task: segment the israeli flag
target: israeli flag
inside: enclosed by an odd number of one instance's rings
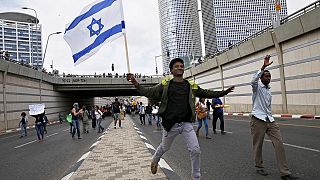
[[[79,64],[93,55],[106,43],[110,42],[121,36],[123,34],[125,27],[123,15],[123,11],[122,4],[121,0],[98,0],[93,3],[85,7],[77,18],[71,23],[66,25],[66,29],[64,34],[64,38],[70,47],[72,52],[72,56],[74,60],[75,65]]]

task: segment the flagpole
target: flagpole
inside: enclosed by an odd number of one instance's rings
[[[127,65],[128,73],[130,73],[130,69],[129,58],[128,52],[127,39],[125,31],[123,34],[124,34],[124,38],[125,46],[126,57]]]

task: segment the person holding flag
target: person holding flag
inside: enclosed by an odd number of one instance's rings
[[[162,141],[153,156],[151,164],[151,173],[156,174],[159,160],[165,152],[169,150],[176,136],[180,134],[182,135],[186,143],[190,155],[192,170],[192,179],[200,179],[200,148],[197,137],[192,124],[195,119],[195,97],[200,97],[209,98],[225,96],[234,90],[234,85],[224,91],[213,91],[202,89],[198,85],[183,78],[184,68],[184,61],[179,58],[174,58],[169,64],[170,71],[173,76],[173,79],[165,79],[157,85],[149,88],[145,88],[139,84],[131,73],[127,73],[127,80],[132,83],[140,94],[154,100],[161,101],[158,113],[162,120],[163,131],[162,136]]]

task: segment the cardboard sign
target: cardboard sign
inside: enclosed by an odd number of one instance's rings
[[[36,115],[44,113],[44,111],[45,105],[43,104],[32,104],[34,105],[29,105],[29,115]]]

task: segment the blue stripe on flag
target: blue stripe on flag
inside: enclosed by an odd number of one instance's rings
[[[101,44],[110,37],[120,32],[122,32],[123,27],[124,23],[124,21],[122,21],[121,24],[118,24],[104,32],[96,38],[94,42],[87,47],[82,50],[79,52],[73,55],[74,63],[75,63],[83,56],[88,53],[95,48]]]
[[[65,33],[69,30],[70,30],[77,26],[82,20],[87,18],[98,12],[103,9],[112,5],[116,0],[105,0],[101,2],[97,4],[96,4],[90,8],[87,12],[77,17],[69,26],[65,31]]]

